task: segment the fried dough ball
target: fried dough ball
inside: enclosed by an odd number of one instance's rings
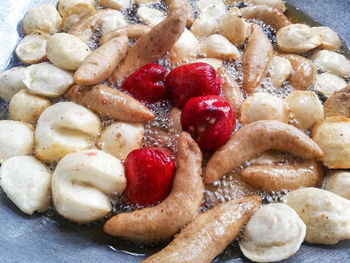
[[[121,193],[124,189],[126,185],[126,179],[124,175],[124,170],[120,160],[107,153],[97,150],[87,150],[69,154],[60,160],[53,174],[52,183],[52,190],[53,202],[58,213],[64,217],[75,222],[82,224],[88,223],[102,218],[110,212],[112,207],[108,196],[114,193]]]
[[[292,71],[292,67],[291,64],[288,59],[278,56],[275,55],[272,60],[270,65],[270,69],[268,74],[271,80],[272,84],[275,88],[279,88],[283,83],[286,79],[287,80]]]
[[[281,12],[285,12],[286,11],[286,7],[284,1],[282,0],[247,0],[247,3],[255,5],[264,5],[272,7],[277,9],[281,11]]]
[[[238,8],[233,7],[224,15],[222,20],[220,24],[219,25],[219,33],[225,37],[233,43],[233,44],[242,45],[248,36],[249,32],[249,24],[243,20],[241,13]]]
[[[320,46],[322,42],[321,37],[318,33],[312,31],[310,27],[304,24],[292,24],[282,28],[277,32],[276,39],[278,49],[285,52],[292,52],[299,53],[306,52]]]
[[[123,14],[119,11],[115,10],[112,14],[107,15],[101,18],[101,27],[102,35],[104,35],[111,31],[118,29],[127,25],[127,23],[124,18]]]
[[[349,220],[350,216],[350,201],[328,191],[321,189],[309,187],[303,189],[295,190],[286,195],[284,198],[287,204],[295,210],[306,225],[306,233],[305,240],[310,243],[329,244],[335,244],[344,239],[350,239],[350,224]]]
[[[320,47],[324,49],[334,50],[338,50],[339,49],[341,45],[341,41],[339,37],[336,32],[335,32],[331,29],[328,27],[324,26],[321,26],[317,27],[313,27],[312,26],[311,31],[318,33],[321,37],[322,42]]]
[[[39,117],[44,110],[51,105],[50,100],[34,94],[31,94],[27,89],[23,89],[12,97],[9,106],[9,115],[12,120],[19,121],[28,122],[26,123],[36,122]]]
[[[140,6],[137,11],[136,15],[146,24],[152,27],[156,25],[162,21],[166,18],[166,16],[162,11],[146,6]]]
[[[190,31],[198,38],[203,38],[208,37],[216,33],[216,32],[218,28],[218,24],[214,16],[213,16],[206,12],[204,12],[199,15],[194,21],[191,27]]]
[[[350,75],[350,60],[348,60],[345,56],[340,54],[333,51],[325,50],[320,50],[315,53],[311,58],[314,64],[318,69],[335,74],[342,77],[349,75]]]
[[[121,10],[119,9],[125,9],[129,7],[130,5],[130,0],[98,0],[98,3],[103,6],[109,8]]]
[[[98,142],[98,147],[103,150],[111,154],[121,160],[125,160],[125,159],[130,152],[136,149],[140,148],[143,137],[144,132],[144,128],[142,124],[136,123],[134,124],[121,122],[117,122],[105,128],[102,132]]]
[[[330,171],[328,172],[326,177],[325,178],[325,182],[324,189],[334,193],[344,198],[349,199],[350,199],[350,172],[345,170],[340,170],[338,171]]]
[[[21,90],[26,88],[26,87],[23,82],[24,77],[25,67],[15,67],[11,69],[1,72],[0,73],[0,98],[4,99],[9,101],[12,97],[14,95]]]
[[[99,118],[88,109],[72,102],[59,102],[49,107],[43,112],[39,118],[35,132],[35,153],[36,157],[45,162],[55,162],[57,161],[66,155],[75,151],[86,149],[93,146],[93,140],[100,132],[101,124]]]
[[[51,64],[47,62],[43,62],[41,63],[32,65],[26,68],[25,71],[23,82],[28,89],[29,89],[31,93],[37,94],[49,97],[57,97],[63,94],[73,83],[73,75],[71,72],[60,69]]]
[[[87,55],[89,55],[91,51],[87,44],[77,37],[73,35],[65,33],[56,33],[47,41],[47,45],[46,50],[48,59],[56,66],[62,69],[67,70],[76,70]]]
[[[239,243],[241,250],[246,257],[255,262],[273,262],[282,260],[290,257],[298,251],[306,233],[306,227],[304,223],[298,215],[292,208],[285,204],[279,203],[270,204],[261,206],[252,216],[248,222],[243,234],[243,238]]]
[[[5,160],[11,157],[20,155],[24,155],[28,154],[32,151],[34,140],[33,132],[30,126],[18,121],[6,120],[0,120],[0,164]]]
[[[60,15],[55,7],[50,5],[41,5],[43,6],[34,7],[29,9],[24,16],[22,22],[22,26],[23,34],[26,35],[33,33],[37,30],[39,30],[44,33],[53,34],[59,30],[62,19]]]
[[[47,40],[49,37],[41,32],[37,32],[29,35],[26,35],[20,42],[16,48],[15,52],[18,58],[24,63],[31,64],[41,62],[46,56],[46,46]]]
[[[200,49],[200,45],[198,41],[194,35],[187,29],[185,28],[184,32],[182,34],[178,40],[176,42],[170,52],[169,56],[171,61],[176,64],[177,63],[184,62],[188,60],[196,57]]]
[[[31,215],[36,211],[41,212],[45,211],[49,207],[51,191],[51,172],[46,166],[32,156],[24,156],[22,155],[9,158],[2,164],[0,172],[0,182],[4,191],[10,200],[14,202],[19,209],[25,213]]]
[[[344,117],[337,116],[333,117],[329,117],[322,121],[317,123],[313,130],[313,139],[320,147],[323,151],[325,155],[322,159],[324,165],[331,169],[345,169],[350,168],[350,119]]]
[[[243,124],[247,124],[255,121],[262,120],[278,120],[283,122],[288,123],[289,119],[289,115],[288,104],[282,100],[277,97],[267,93],[256,93],[250,96],[242,103],[241,107],[240,116],[240,120]]]
[[[314,92],[306,91],[295,91],[289,95],[286,99],[289,108],[292,116],[291,119],[291,123],[298,128],[305,130],[311,129],[317,121],[323,120],[324,114],[323,107],[320,101],[317,96]]]
[[[314,81],[314,86],[315,90],[321,94],[326,97],[331,97],[334,92],[342,89],[346,87],[347,85],[346,81],[343,78],[331,73],[325,72],[324,73],[318,74],[316,76],[315,83]]]
[[[88,15],[92,15],[95,11],[94,7],[93,7],[87,3],[79,3],[72,6],[67,9],[64,16],[63,17],[61,25],[61,29],[66,30],[68,31],[73,25],[77,23],[83,18]]]
[[[226,9],[224,2],[221,0],[200,0],[196,2],[196,3],[198,10],[202,13],[206,12],[213,16],[217,19],[220,19],[225,13],[225,7]]]
[[[58,10],[62,17],[63,16],[64,16],[69,9],[74,6],[78,4],[84,3],[89,5],[94,8],[98,7],[97,6],[97,4],[95,0],[59,0],[58,5]]]
[[[239,59],[240,57],[240,53],[238,49],[231,42],[221,35],[217,34],[215,34],[208,37],[206,41],[202,43],[202,52],[208,56],[209,57],[217,58],[222,59]]]

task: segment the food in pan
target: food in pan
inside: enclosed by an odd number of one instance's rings
[[[0,120],[0,183],[7,196],[25,213],[43,212],[51,206],[64,218],[78,224],[98,222],[106,233],[117,238],[144,243],[171,242],[160,251],[148,258],[144,262],[211,262],[234,240],[238,241],[244,256],[256,262],[280,261],[295,254],[304,240],[312,243],[331,244],[349,238],[347,172],[349,165],[349,108],[347,104],[350,74],[350,62],[339,50],[342,44],[337,34],[328,27],[314,27],[289,19],[284,13],[288,7],[282,0],[245,2],[197,0],[139,1],[107,0],[60,0],[57,9],[53,6],[41,6],[28,10],[22,22],[24,37],[15,50],[23,65],[0,73],[0,98],[9,101],[9,120]]]

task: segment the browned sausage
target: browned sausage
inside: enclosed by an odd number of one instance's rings
[[[142,122],[154,119],[154,114],[149,109],[133,98],[115,89],[109,87],[102,84],[99,84],[94,86],[84,86],[74,85],[66,94],[67,99],[71,100],[81,105],[88,107],[94,112],[111,118],[115,120],[118,120],[134,122]]]
[[[321,166],[318,162],[314,161],[307,160],[303,160],[303,163],[295,164],[271,165],[256,165],[250,166],[244,169],[240,172],[241,178],[247,183],[261,190],[266,191],[280,191],[285,189],[292,190],[298,189],[302,187],[319,187],[321,182],[323,179],[323,171]]]
[[[250,34],[242,59],[242,69],[243,75],[242,88],[251,95],[258,86],[259,86],[266,75],[271,61],[273,56],[273,48],[269,40],[264,33],[259,25],[251,24]]]
[[[110,40],[87,56],[74,74],[74,82],[81,85],[93,85],[105,80],[110,76],[113,71],[125,56],[129,46],[129,42],[127,36],[123,35]]]
[[[248,196],[222,204],[220,204],[200,215],[177,235],[170,244],[159,252],[146,259],[143,263],[209,263],[226,248],[226,246],[236,238],[243,226],[258,207],[261,202],[260,198],[256,195]]]
[[[138,39],[143,35],[151,30],[151,27],[145,25],[139,24],[131,24],[133,25],[129,25],[110,31],[101,37],[99,44],[101,46],[108,41],[114,38],[122,35],[126,35],[130,39]]]
[[[201,204],[203,196],[204,186],[201,174],[201,168],[202,156],[198,145],[193,140],[189,134],[184,132],[180,134],[178,145],[177,161],[178,165],[172,190],[168,197],[161,203],[153,207],[144,208],[130,213],[122,213],[113,217],[105,223],[104,230],[107,234],[127,239],[145,242],[159,241],[170,239],[175,234],[180,231],[181,227],[189,223],[197,214]]]
[[[323,157],[324,153],[316,143],[301,131],[296,128],[295,127],[276,120],[260,120],[244,126],[235,133],[231,137],[223,146],[216,151],[210,159],[206,167],[205,178],[205,183],[210,183],[219,179],[227,173],[241,165],[245,161],[249,160],[255,156],[268,150],[274,150],[288,152],[306,159],[314,159]]]

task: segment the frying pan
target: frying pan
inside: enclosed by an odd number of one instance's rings
[[[53,210],[43,214],[36,214],[32,216],[28,216],[23,213],[8,199],[1,189],[0,191],[0,262],[6,263],[11,262],[29,263],[46,262],[107,262],[122,262],[129,263],[138,262],[159,250],[161,246],[156,247],[131,244],[106,235],[101,231],[102,224],[98,223],[88,226],[78,226],[58,216]],[[11,67],[19,63],[16,57],[12,55],[13,51],[21,36],[20,21],[28,8],[44,4],[55,4],[58,0],[0,0],[0,71]],[[309,16],[304,18],[311,24],[319,23],[330,27],[338,33],[346,44],[350,46],[350,0],[289,0],[288,3],[292,5],[290,11],[302,11]],[[313,245],[304,243],[298,253],[283,262],[350,262],[350,241],[342,241],[333,246]],[[237,244],[233,243],[225,252],[218,257],[214,262],[249,262],[239,251]],[[0,119],[6,118],[6,103],[0,99]]]

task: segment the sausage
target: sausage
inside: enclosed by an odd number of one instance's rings
[[[109,87],[102,84],[88,87],[76,85],[72,86],[66,94],[67,99],[89,108],[94,112],[113,119],[117,120],[135,122],[141,122],[154,119],[154,114],[149,109],[133,98],[115,89]]]

